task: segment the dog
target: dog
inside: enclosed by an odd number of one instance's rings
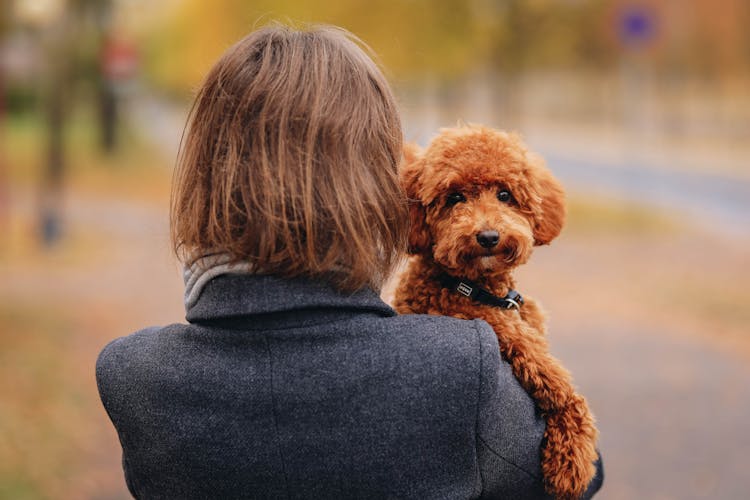
[[[409,201],[410,230],[409,239],[410,259],[395,291],[394,306],[399,313],[447,315],[467,319],[481,318],[489,323],[497,334],[502,355],[509,362],[516,377],[535,402],[547,424],[542,447],[542,470],[547,492],[560,499],[579,498],[595,475],[597,429],[585,399],[575,392],[569,372],[549,353],[544,314],[535,300],[517,293],[512,271],[529,260],[534,246],[549,244],[561,231],[566,215],[564,190],[538,156],[527,150],[520,136],[476,125],[465,125],[443,130],[422,153],[415,145],[406,145],[399,175]]]

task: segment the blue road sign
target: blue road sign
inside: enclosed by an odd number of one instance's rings
[[[618,33],[620,41],[627,47],[638,48],[643,48],[649,45],[656,39],[657,31],[657,22],[655,13],[650,9],[644,6],[630,5],[623,8],[618,19]]]

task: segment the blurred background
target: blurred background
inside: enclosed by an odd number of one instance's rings
[[[149,325],[184,321],[180,269],[167,248],[167,214],[170,178],[191,97],[210,65],[228,46],[254,28],[272,20],[333,23],[349,29],[368,43],[379,56],[401,100],[407,139],[426,144],[439,128],[465,120],[519,131],[565,184],[569,193],[569,223],[560,238],[536,254],[519,273],[520,290],[538,298],[548,310],[552,350],[570,369],[598,417],[607,478],[599,499],[747,499],[750,401],[750,168],[750,2],[743,0],[330,0],[323,2],[296,0],[0,0],[0,499],[127,498],[116,435],[98,400],[94,378],[95,357],[107,341]]]

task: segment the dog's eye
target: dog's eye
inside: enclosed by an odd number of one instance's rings
[[[500,191],[499,191],[497,195],[497,197],[500,202],[507,203],[512,202],[513,198],[511,194],[508,190],[504,189]]]
[[[446,206],[452,206],[458,203],[466,201],[466,199],[464,195],[458,192],[456,192],[449,194],[446,198]]]

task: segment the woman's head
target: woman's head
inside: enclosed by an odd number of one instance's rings
[[[401,153],[402,133],[395,99],[382,73],[346,31],[331,27],[317,27],[302,31],[282,26],[271,26],[253,32],[228,50],[209,72],[196,97],[180,153],[172,192],[171,233],[175,252],[187,262],[209,253],[226,252],[237,262],[249,262],[259,274],[323,277],[342,289],[352,290],[368,284],[377,288],[399,258],[405,246],[408,220],[405,198],[398,185],[397,168]]]

